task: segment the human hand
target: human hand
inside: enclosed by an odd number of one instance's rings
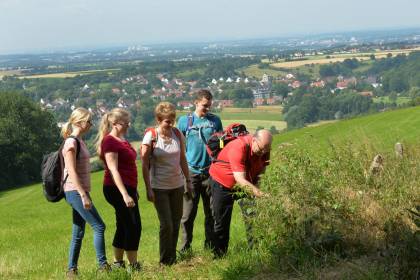
[[[188,194],[192,197],[193,191],[193,189],[191,181],[187,181],[186,184],[187,182],[186,186]]]
[[[257,188],[255,187],[254,186],[253,191],[254,196],[260,198],[260,197],[264,197],[268,194],[266,194]]]
[[[81,196],[82,202],[84,209],[88,210],[91,209],[92,205],[92,202],[90,198],[86,195],[83,195]]]
[[[131,208],[135,206],[135,202],[134,201],[130,195],[127,194],[123,196],[123,199],[125,203],[128,208]]]
[[[147,191],[147,198],[149,202],[153,202],[155,201],[155,197],[154,192],[152,188],[148,188]]]
[[[269,193],[263,192],[262,195],[262,197],[267,198],[271,197],[270,196],[270,194]]]

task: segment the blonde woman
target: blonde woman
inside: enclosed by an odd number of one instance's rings
[[[148,129],[144,136],[141,149],[142,167],[143,176],[147,192],[147,196],[148,200],[154,203],[160,222],[159,242],[160,252],[160,263],[164,265],[171,265],[175,263],[176,259],[176,248],[180,224],[183,208],[184,178],[189,178],[189,173],[185,155],[184,138],[178,129],[174,127],[176,114],[174,105],[167,102],[160,102],[155,109],[155,114],[158,125],[157,127]],[[190,180],[187,179],[188,189],[190,189]]]
[[[92,127],[92,116],[90,112],[83,108],[77,108],[72,113],[68,121],[62,128],[62,135],[65,140],[62,152],[65,164],[63,179],[67,178],[63,186],[67,203],[72,207],[73,224],[72,231],[72,238],[70,246],[68,269],[67,275],[76,275],[78,271],[78,260],[82,242],[84,235],[86,222],[91,225],[94,232],[94,246],[96,251],[96,255],[100,270],[109,270],[110,268],[107,262],[104,237],[105,225],[99,214],[94,206],[89,193],[91,189],[90,178],[90,155],[85,143],[81,137]]]
[[[125,264],[123,257],[125,253],[129,262],[129,269],[134,270],[140,270],[140,265],[137,260],[137,253],[139,245],[141,233],[141,220],[138,206],[137,181],[136,152],[131,145],[125,138],[130,126],[130,115],[128,111],[119,108],[115,108],[103,116],[99,128],[96,145],[98,154],[105,165],[105,171],[103,185],[103,190],[106,200],[115,208],[116,222],[116,230],[113,241],[114,257],[114,266],[124,268]]]

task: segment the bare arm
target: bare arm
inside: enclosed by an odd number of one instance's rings
[[[83,188],[80,182],[80,180],[76,170],[76,152],[74,148],[70,148],[65,154],[64,156],[64,160],[66,168],[68,172],[68,175],[71,181],[76,188],[82,200],[83,206],[86,209],[90,209],[92,205],[92,203],[86,192]]]
[[[187,190],[190,195],[192,191],[191,180],[189,174],[189,170],[187,161],[186,156],[185,145],[184,140],[181,136],[180,141],[181,147],[180,158],[180,162],[182,171],[186,179],[187,185]]]
[[[153,190],[151,186],[150,177],[150,158],[152,150],[151,146],[149,145],[142,144],[141,153],[140,155],[142,160],[142,170],[143,178],[145,185],[147,196],[147,197],[150,202],[154,202],[154,194]]]
[[[105,153],[105,160],[109,170],[110,170],[112,176],[115,184],[119,190],[121,194],[122,195],[127,207],[134,207],[135,205],[134,199],[130,197],[124,185],[120,174],[118,170],[118,154],[114,152],[109,152]]]
[[[247,191],[254,194],[257,197],[261,197],[265,194],[263,192],[259,190],[259,188],[246,179],[246,173],[244,172],[233,172],[234,177],[237,184],[238,184]]]

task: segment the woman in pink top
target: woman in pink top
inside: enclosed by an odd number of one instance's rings
[[[88,132],[92,125],[92,116],[90,112],[83,108],[77,108],[72,113],[68,121],[62,128],[62,135],[65,140],[62,152],[64,159],[65,165],[63,177],[64,183],[65,198],[68,204],[72,207],[73,225],[69,256],[68,270],[67,274],[70,276],[77,274],[78,260],[82,242],[84,235],[86,222],[90,224],[94,232],[94,243],[99,269],[107,271],[110,269],[105,252],[105,244],[104,237],[105,225],[93,204],[89,194],[91,186],[90,183],[90,154],[81,136]]]

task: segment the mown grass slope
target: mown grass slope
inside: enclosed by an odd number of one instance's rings
[[[420,204],[419,182],[420,178],[420,107],[413,107],[288,132],[274,137],[272,163],[263,178],[261,188],[272,195],[258,201],[255,229],[257,240],[255,250],[247,250],[242,219],[236,205],[232,222],[230,254],[224,260],[212,260],[210,252],[203,250],[203,220],[200,212],[195,229],[194,256],[170,268],[159,268],[158,263],[158,222],[154,207],[145,200],[144,186],[140,184],[140,208],[143,226],[139,257],[144,263],[144,270],[133,278],[162,279],[240,279],[256,277],[255,279],[401,279],[419,272],[413,265],[418,247],[418,230],[410,219],[408,210]],[[0,192],[0,279],[62,279],[66,268],[68,244],[70,239],[71,221],[70,207],[63,201],[57,204],[47,203],[43,197],[40,184],[18,189]],[[111,240],[115,228],[112,208],[105,201],[101,192],[102,172],[92,174],[93,200],[107,225],[106,235],[107,255],[111,258]],[[81,279],[96,278],[92,233],[88,227],[85,237],[80,260]],[[386,159],[383,171],[376,177],[365,176],[372,158],[377,153],[382,153]],[[396,141],[406,144],[407,157],[402,160],[395,158],[393,148]],[[122,272],[114,272],[105,279],[128,279],[129,275]]]
[[[68,247],[71,236],[71,209],[64,200],[57,203],[50,203],[43,197],[41,184],[36,184],[16,189],[0,192],[0,248],[0,279],[64,279],[67,265]],[[169,278],[182,278],[188,274],[194,278],[201,276],[212,278],[218,278],[214,274],[220,273],[226,265],[226,261],[211,262],[211,253],[203,249],[204,223],[201,203],[196,221],[193,244],[194,254],[191,258],[185,260],[170,268],[159,268],[158,239],[159,224],[156,212],[153,205],[145,199],[144,185],[139,178],[139,191],[140,199],[139,203],[143,229],[140,244],[139,259],[144,265],[143,272],[133,276],[138,279],[142,278],[157,279],[164,277]],[[103,172],[92,173],[92,197],[95,205],[106,224],[106,246],[108,259],[112,262],[112,240],[115,229],[115,221],[113,208],[106,202],[102,193],[102,186]],[[82,279],[96,278],[96,262],[91,228],[87,226],[79,262],[79,268]],[[234,211],[232,227],[232,247],[242,247],[245,243],[245,236],[243,222],[238,211]],[[115,272],[105,279],[126,279],[128,275],[121,272]]]
[[[420,143],[420,107],[410,107],[410,108],[379,113],[358,118],[350,119],[315,127],[309,127],[288,132],[280,135],[275,138],[275,146],[281,143],[287,142],[322,152],[329,146],[329,143],[336,142],[349,141],[358,144],[363,144],[368,142],[379,150],[392,149],[396,142],[400,142],[409,144]]]

